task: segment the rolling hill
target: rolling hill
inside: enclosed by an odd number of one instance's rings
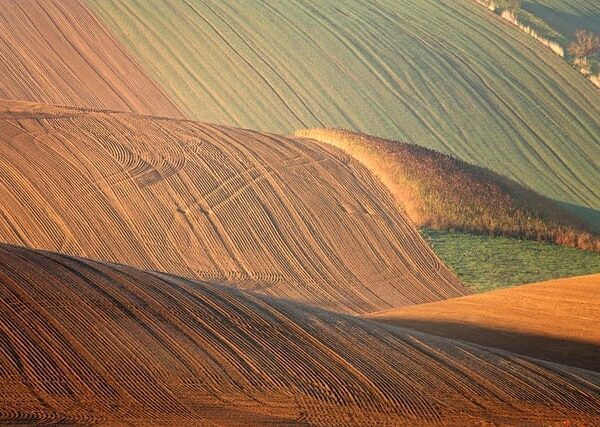
[[[2,80],[0,87],[0,98],[22,101],[33,101],[51,104],[108,109],[174,117],[183,117],[178,109],[165,94],[144,72],[86,7],[77,0],[62,1],[58,0],[21,0],[17,1],[3,1],[0,5],[0,73]]]
[[[470,0],[362,0],[230,2],[211,0],[25,0],[0,2],[0,425],[121,425],[418,425],[600,425],[600,275],[547,282],[479,295],[437,257],[447,249],[464,265],[475,262],[481,270],[500,259],[521,275],[520,259],[495,243],[467,240],[453,229],[528,237],[599,250],[600,211],[600,94],[568,63]],[[600,254],[553,246],[553,259],[534,248],[528,264],[572,271],[600,266]],[[352,129],[389,139],[370,138],[368,156],[328,139],[331,131],[297,131],[310,127]],[[549,0],[543,10],[568,25],[596,18],[587,0],[574,0],[570,9],[558,0]],[[414,225],[451,229],[450,245],[427,244],[448,237]],[[542,2],[526,0],[525,8]]]
[[[227,425],[279,423],[289,425],[411,425],[452,424],[509,424],[592,423],[600,421],[600,374],[524,358],[508,353],[389,327],[371,322],[216,285],[172,276],[0,244],[0,423]]]
[[[370,314],[369,318],[402,327],[504,349],[529,356],[593,370],[600,371],[600,306],[597,301],[600,288],[600,274],[548,281],[449,300],[439,303],[426,304],[402,309]]]
[[[2,101],[0,110],[0,241],[192,277],[224,282],[274,296],[312,303],[321,307],[355,313],[361,313],[460,296],[471,292],[438,259],[408,219],[397,209],[390,194],[364,167],[336,148],[326,144],[215,125],[121,113],[111,113]]]
[[[472,165],[448,155],[419,146],[337,129],[303,129],[295,132],[296,136],[306,137],[338,147],[369,169],[390,191],[398,205],[426,238],[436,253],[457,276],[475,290],[480,291],[556,278],[595,273],[600,272],[600,235],[582,221],[555,202],[536,193],[527,188],[489,170]]]
[[[470,0],[443,2],[436,0],[379,1],[279,2],[155,1],[150,8],[145,1],[87,0],[86,4],[161,85],[187,116],[199,120],[284,133],[307,127],[339,127],[423,145],[495,171],[560,202],[600,230],[600,196],[596,190],[600,179],[600,93],[565,61],[528,36]]]

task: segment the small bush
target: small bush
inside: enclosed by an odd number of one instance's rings
[[[577,58],[584,59],[598,51],[600,48],[600,38],[597,34],[584,30],[578,30],[575,35],[576,39],[569,47],[569,53]]]

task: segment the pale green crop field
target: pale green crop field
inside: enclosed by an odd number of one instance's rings
[[[549,197],[565,203],[600,229],[600,93],[564,60],[471,0],[375,0],[371,1],[335,0],[236,1],[198,0],[86,0],[98,17],[132,53],[189,117],[197,120],[284,133],[307,127],[340,127],[427,146],[499,172]]]

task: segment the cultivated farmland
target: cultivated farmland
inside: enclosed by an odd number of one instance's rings
[[[593,423],[600,419],[600,373],[537,361],[501,351],[384,326],[372,322],[202,282],[17,247],[0,245],[0,330],[4,331],[0,345],[0,419],[3,423],[120,424],[196,425],[201,424],[258,425],[270,424],[337,425],[459,424],[532,424],[572,422]]]
[[[148,114],[182,117],[180,112],[159,87],[144,72],[87,8],[78,1],[48,1],[20,0],[16,1],[3,1],[0,10],[0,73],[2,80],[0,87],[0,98],[82,107],[99,108]]]
[[[87,4],[170,95],[187,116],[198,120],[287,133],[306,127],[337,127],[419,144],[493,170],[526,185],[545,196],[567,203],[567,207],[600,228],[600,196],[596,190],[600,177],[598,146],[600,142],[600,93],[571,66],[535,40],[470,0],[443,2],[436,0],[327,1],[246,2],[192,1],[180,2],[156,1],[150,8],[145,0],[107,1],[88,0]]]
[[[221,126],[119,113],[109,113],[50,107],[4,101],[0,108],[0,239],[5,242],[226,283],[270,295],[311,303],[340,311],[360,313],[463,295],[470,292],[440,261],[407,218],[397,208],[388,192],[363,166],[331,145]]]
[[[600,272],[600,173],[600,94],[575,67],[514,25],[471,0],[250,0],[0,0],[0,425],[228,425],[369,426],[492,425],[561,426],[600,425],[600,278],[598,274],[473,295],[478,291],[551,277]],[[577,9],[577,23],[597,19],[585,0],[574,0],[571,7],[549,0],[546,8],[566,21]],[[517,16],[535,20],[557,40],[562,37],[526,9],[538,0],[525,0]]]
[[[523,8],[542,19],[554,29],[570,39],[574,37],[575,32],[579,29],[586,29],[590,31],[600,31],[600,3],[594,0],[525,0],[523,3]]]
[[[597,301],[600,284],[600,274],[562,279],[558,279],[449,300],[439,303],[426,304],[403,309],[389,311],[368,315],[372,319],[399,326],[429,333],[468,341],[483,345],[489,345],[533,357],[585,368],[600,371],[600,361],[597,356],[600,345],[600,306]]]

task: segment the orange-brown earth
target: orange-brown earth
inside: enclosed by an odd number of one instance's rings
[[[446,269],[395,205],[387,189],[365,167],[333,146],[313,141],[155,116],[183,117],[179,110],[78,0],[22,1],[5,2],[0,9],[0,98],[68,105],[72,108],[0,100],[0,242],[63,252],[59,254],[0,243],[0,424],[56,423],[225,424],[397,425],[402,424],[528,424],[600,423],[600,373],[425,334],[347,315],[435,301],[469,294],[469,290]],[[572,336],[541,324],[520,330],[510,325],[512,336],[546,330],[562,351],[569,347],[577,356],[546,358],[594,369],[588,345],[596,332],[578,325]],[[561,298],[560,313],[596,292],[583,288],[578,300]],[[577,311],[597,320],[599,314],[587,305]],[[126,111],[154,116],[104,112],[97,109]],[[581,317],[565,317],[569,323],[583,322]],[[510,349],[499,339],[489,344]],[[521,353],[539,357],[533,350]]]
[[[571,422],[600,423],[600,374],[525,358],[501,351],[406,331],[373,322],[214,284],[12,246],[0,246],[0,423],[115,423],[188,425],[193,424],[257,424],[272,423],[326,425],[510,424],[543,425]]]
[[[427,304],[371,314],[369,318],[394,325],[498,348],[529,356],[593,370],[600,371],[600,306],[599,302],[600,288],[600,274],[548,281],[449,300],[443,302]]]
[[[0,9],[0,73],[2,80],[0,87],[0,98],[42,102],[52,104],[108,109],[174,117],[182,117],[181,113],[157,84],[152,81],[84,5],[77,0],[20,0],[16,1],[2,1]]]
[[[443,265],[403,214],[396,208],[390,194],[364,167],[330,145],[221,126],[133,115],[47,107],[25,103],[0,102],[0,241],[198,278],[216,280],[269,295],[301,301],[344,312],[362,313],[469,294],[469,290]]]

